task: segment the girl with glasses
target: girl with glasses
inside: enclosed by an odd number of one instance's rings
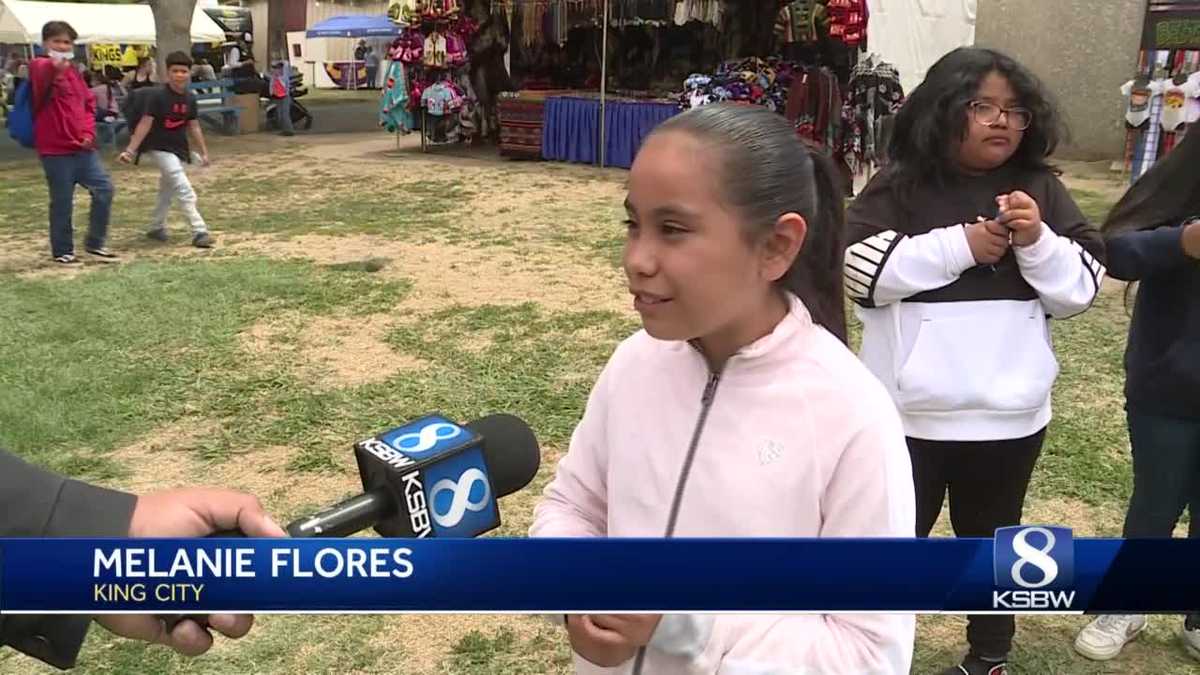
[[[989,49],[965,48],[953,51],[936,63],[897,115],[889,152],[893,162],[874,178],[849,208],[845,282],[863,324],[862,360],[885,385],[902,414],[917,495],[917,536],[929,536],[949,491],[951,523],[957,536],[992,537],[996,528],[1020,524],[1026,490],[1051,417],[1050,393],[1059,369],[1049,339],[1048,317],[1067,318],[1090,307],[1104,275],[1102,238],[1087,222],[1048,162],[1061,134],[1059,114],[1035,77],[1013,59]],[[968,656],[945,675],[1003,675],[1016,628],[1012,616],[970,616],[967,630]]]

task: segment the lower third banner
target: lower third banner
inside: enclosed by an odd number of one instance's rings
[[[257,539],[0,539],[0,613],[203,613],[219,611],[274,612],[808,612],[868,611],[891,612],[1186,612],[1200,610],[1200,585],[1193,582],[1200,565],[1200,541],[1074,539],[1066,528],[1031,526],[998,530],[995,539],[675,539]]]

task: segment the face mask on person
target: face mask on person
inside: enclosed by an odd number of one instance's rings
[[[60,61],[73,59],[74,55],[73,51],[64,51],[50,50],[48,53],[51,59]]]

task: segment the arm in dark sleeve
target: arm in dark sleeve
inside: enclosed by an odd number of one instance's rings
[[[1153,229],[1128,232],[1106,240],[1109,268],[1109,273],[1112,277],[1125,281],[1137,281],[1156,273],[1168,271],[1196,261],[1185,254],[1182,244],[1184,225],[1159,227]]]
[[[53,537],[58,536],[127,537],[136,496],[92,486],[62,477],[26,463],[10,453],[0,450],[0,537]],[[55,615],[51,616],[0,616],[0,644],[9,646],[59,668],[72,668],[91,620],[88,616]]]

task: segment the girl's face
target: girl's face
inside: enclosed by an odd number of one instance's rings
[[[1015,154],[1032,119],[1029,111],[1021,107],[1021,102],[1007,79],[1003,75],[993,71],[982,80],[974,99],[964,112],[966,116],[966,131],[958,149],[958,161],[961,167],[970,172],[986,172],[1000,167]]]
[[[756,324],[778,298],[772,289],[773,282],[784,274],[799,249],[805,227],[803,219],[794,214],[780,219],[788,222],[782,248],[776,235],[762,245],[753,245],[746,239],[740,217],[724,201],[715,151],[689,133],[676,131],[653,135],[638,153],[629,177],[626,205],[628,232],[622,260],[635,305],[650,336],[665,340],[701,339],[707,353],[734,351],[744,344],[748,333],[759,332]]]

